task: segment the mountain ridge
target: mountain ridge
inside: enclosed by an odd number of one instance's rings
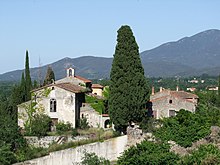
[[[199,75],[204,73],[208,73],[212,75],[218,75],[220,72],[220,30],[216,29],[211,29],[196,34],[189,37],[184,37],[176,41],[173,41],[162,44],[159,46],[152,49],[141,52],[140,55],[145,72],[145,76],[156,77],[163,77],[180,75],[181,76],[192,76],[192,74]],[[93,79],[108,78],[110,74],[110,71],[113,58],[109,57],[83,56],[80,57],[74,58],[66,57],[52,63],[45,65],[40,68],[36,67],[30,69],[32,79],[39,79],[39,73],[41,73],[41,80],[43,81],[46,73],[47,67],[49,65],[54,69],[56,80],[66,76],[65,70],[67,67],[74,66],[76,70],[76,74],[82,76],[86,78]],[[16,70],[0,74],[0,81],[19,81],[23,70]]]

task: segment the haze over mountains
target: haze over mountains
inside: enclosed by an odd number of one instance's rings
[[[206,73],[210,75],[220,75],[220,30],[211,29],[197,34],[190,37],[186,37],[174,42],[169,42],[161,45],[153,49],[144,51],[145,52],[140,53],[146,76],[156,77],[163,76],[187,76],[200,75]],[[76,70],[76,74],[87,78],[92,79],[108,78],[110,74],[111,66],[113,58],[96,57],[90,56],[84,56],[77,58],[64,58],[49,65],[51,65],[55,73],[56,79],[62,78],[66,76],[66,68],[70,66],[74,66]],[[22,70],[15,70],[17,71],[8,72],[0,75],[0,81],[16,81],[21,79]],[[31,75],[32,79],[38,79],[40,74],[42,79],[44,79],[46,71],[48,64],[40,68],[31,68]]]

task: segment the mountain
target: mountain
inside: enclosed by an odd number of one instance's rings
[[[173,42],[169,42],[161,45],[153,49],[145,51],[140,53],[146,76],[162,77],[167,76],[173,76],[177,75],[184,76],[200,75],[206,73],[212,75],[219,75],[220,71],[220,30],[215,29],[211,29],[197,34],[190,37],[185,37],[177,41]],[[49,65],[51,65],[55,73],[56,79],[64,78],[66,74],[66,68],[70,66],[74,66],[76,70],[76,74],[91,79],[96,79],[109,77],[112,62],[112,58],[97,57],[89,56],[82,56],[84,57],[72,58],[64,58]],[[0,75],[0,81],[16,81],[21,79],[22,70],[15,70],[17,71],[8,72]],[[31,75],[32,79],[38,79],[41,72],[42,78],[44,79],[48,64],[40,68],[31,68]]]
[[[66,68],[71,67],[69,66],[74,67],[76,71],[76,75],[78,75],[91,79],[101,78],[105,78],[109,77],[110,70],[113,58],[96,57],[90,56],[82,56],[84,57],[74,58],[64,58],[51,64],[46,65],[39,68],[40,67],[32,68],[30,69],[31,75],[32,80],[38,80],[39,78],[39,72],[40,74],[41,80],[43,80],[45,76],[48,65],[50,65],[52,68],[55,74],[55,78],[58,79],[64,78],[66,75]],[[20,81],[23,70],[15,70],[17,71],[13,71],[5,73],[0,75],[0,81]]]

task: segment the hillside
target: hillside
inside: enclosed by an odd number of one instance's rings
[[[153,77],[166,76],[173,76],[178,75],[185,76],[200,75],[204,73],[207,73],[211,75],[219,75],[220,71],[220,30],[211,29],[197,34],[190,37],[185,37],[177,41],[173,42],[169,42],[161,45],[153,49],[145,51],[140,54],[145,71],[145,75]],[[57,79],[63,78],[66,74],[64,69],[70,66],[74,66],[76,70],[76,74],[91,79],[96,79],[109,77],[112,62],[112,58],[97,57],[89,56],[85,56],[77,58],[65,58],[48,65],[51,65],[55,73]],[[8,72],[0,75],[0,81],[15,81],[20,80],[21,76],[22,70],[15,70],[17,71]],[[46,73],[47,65],[40,68],[32,68],[31,73],[32,79],[38,79],[40,71],[43,79]]]

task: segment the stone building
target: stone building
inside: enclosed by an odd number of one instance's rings
[[[187,92],[183,91],[179,91],[177,87],[177,91],[173,91],[169,89],[166,89],[160,88],[160,91],[156,93],[154,93],[154,89],[152,89],[152,95],[150,96],[150,100],[152,104],[152,108],[154,117],[157,119],[165,117],[168,117],[175,116],[177,111],[178,112],[180,109],[184,109],[187,110],[191,112],[195,112],[198,101],[198,96],[194,94]]]
[[[86,88],[91,90],[92,82],[92,81],[77,75],[75,75],[75,69],[70,67],[70,68],[67,69],[67,76],[64,78],[56,81],[55,83],[65,83],[67,82],[77,85],[84,87],[86,87]]]
[[[99,96],[104,96],[102,95],[103,89],[104,87],[102,85],[98,84],[92,84],[91,89],[92,87],[92,93]]]
[[[32,91],[32,100],[18,105],[18,125],[23,128],[25,123],[28,119],[27,113],[30,109],[33,104],[37,104],[33,107],[35,112],[36,113],[43,113],[48,115],[52,120],[54,124],[61,121],[65,122],[69,122],[75,128],[80,117],[80,109],[85,101],[85,92],[87,92],[91,86],[91,81],[87,79],[83,78],[79,76],[75,76],[75,70],[72,68],[67,68],[67,77],[57,81],[53,84],[47,85]]]
[[[80,118],[86,118],[88,123],[90,127],[99,128],[97,127],[104,128],[110,128],[111,123],[110,122],[110,118],[108,114],[100,114],[96,111],[88,104],[83,104],[83,105],[80,110]]]

